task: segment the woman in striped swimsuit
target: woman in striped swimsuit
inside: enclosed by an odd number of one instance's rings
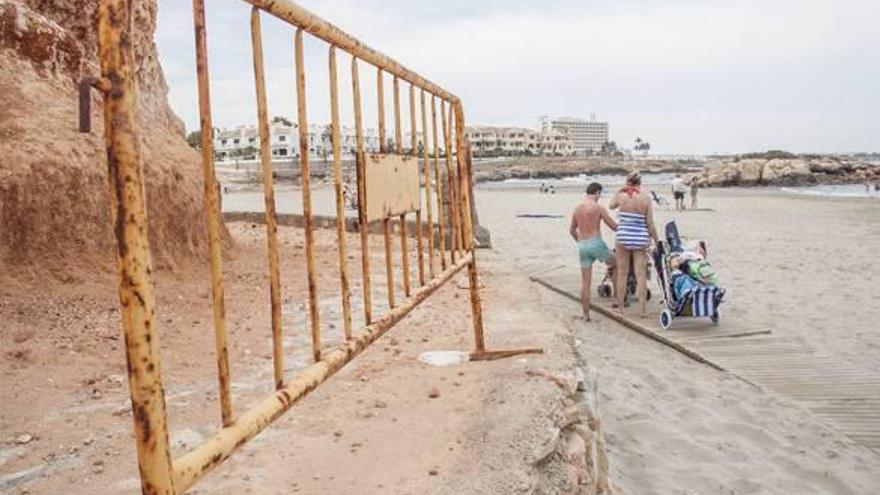
[[[617,306],[622,315],[626,293],[626,282],[630,267],[630,260],[632,257],[637,283],[637,294],[641,317],[647,317],[646,300],[646,273],[649,249],[652,240],[657,241],[656,229],[654,225],[652,203],[649,197],[640,192],[641,178],[638,172],[633,172],[627,176],[626,186],[617,192],[610,202],[609,207],[619,209],[619,217],[615,253],[617,267],[616,282]]]

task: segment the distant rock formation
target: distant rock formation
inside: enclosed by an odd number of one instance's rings
[[[750,186],[770,185],[775,186],[792,186],[818,184],[863,182],[869,180],[880,180],[880,167],[872,166],[862,162],[832,157],[818,157],[814,158],[738,159],[734,158],[707,162],[703,167],[702,171],[692,174],[703,187]]]
[[[646,173],[678,173],[697,180],[701,187],[766,186],[780,186],[846,183],[880,181],[880,168],[859,160],[830,156],[799,156],[787,154],[791,157],[746,158],[734,157],[704,160],[626,160],[622,158],[605,158],[599,157],[581,158],[519,157],[474,163],[474,177],[477,182],[499,181],[509,179],[555,179],[583,174],[590,175],[621,175],[637,170]]]
[[[98,0],[31,0],[27,2],[0,0],[0,184],[0,274],[17,274],[37,281],[45,272],[71,282],[99,267],[112,268],[114,243],[110,228],[106,157],[103,134],[101,97],[93,91],[91,133],[83,134],[77,131],[77,84],[81,77],[99,75],[97,60],[96,19]],[[202,205],[202,176],[199,155],[186,144],[183,124],[174,114],[167,103],[167,88],[153,39],[156,22],[156,0],[134,2],[134,43],[139,91],[138,117],[142,134],[150,232],[154,260],[157,267],[173,267],[183,259],[204,255],[206,241]]]

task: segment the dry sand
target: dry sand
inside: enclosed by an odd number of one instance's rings
[[[574,377],[575,350],[562,322],[533,303],[542,294],[512,271],[497,271],[492,255],[483,258],[485,320],[488,344],[494,349],[542,346],[547,354],[443,368],[428,367],[417,360],[419,353],[431,350],[471,350],[473,340],[466,282],[456,277],[362,355],[200,483],[191,493],[554,493],[570,489],[579,474],[559,456],[538,463],[559,441],[557,423],[572,398],[545,376]],[[39,293],[8,277],[0,285],[0,314],[2,318],[0,375],[0,493],[135,493],[138,483],[117,299],[109,273],[79,275],[85,283],[47,284]],[[219,420],[207,267],[193,266],[174,273],[161,270],[156,278],[162,363],[172,444],[176,455],[195,447],[215,431]],[[225,264],[233,403],[238,414],[271,392],[272,370],[264,226],[234,222],[229,228],[237,244]],[[302,231],[281,227],[280,236],[285,361],[288,378],[310,362],[309,337],[304,321],[306,299]],[[328,349],[341,341],[339,292],[336,281],[335,231],[323,230],[317,236],[324,344]],[[375,314],[382,314],[385,289],[381,237],[372,239]],[[356,236],[349,236],[350,269],[355,292],[359,294],[359,253]],[[352,299],[356,330],[362,326],[360,297]],[[415,281],[415,255],[411,254]]]
[[[593,325],[573,321],[580,311],[577,304],[560,298],[556,310],[566,313],[588,363],[597,370],[613,477],[621,493],[710,493],[875,493],[880,485],[880,455],[842,435],[834,426],[820,421],[797,402],[753,386],[727,374],[696,363],[666,347],[638,335],[599,315]],[[757,329],[771,329],[775,334],[802,341],[875,377],[880,373],[880,326],[880,296],[875,289],[880,276],[876,263],[880,240],[880,201],[842,200],[794,196],[767,190],[702,191],[701,204],[715,212],[657,212],[658,224],[675,217],[683,235],[708,240],[710,256],[729,292],[721,323]],[[576,271],[575,247],[567,234],[568,216],[582,193],[566,189],[555,195],[541,195],[533,191],[500,190],[492,186],[480,188],[477,198],[483,222],[491,229],[497,252],[513,266],[529,274],[564,264]],[[514,217],[524,213],[558,215],[563,218],[527,219]],[[648,325],[655,325],[656,311],[652,311]]]

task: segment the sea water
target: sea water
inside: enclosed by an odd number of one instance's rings
[[[553,178],[546,179],[538,178],[511,178],[500,181],[486,182],[480,186],[489,188],[498,187],[509,188],[538,189],[541,185],[552,186],[557,189],[572,188],[582,188],[590,183],[595,182],[601,183],[606,190],[624,185],[626,176],[622,174],[613,175],[609,174],[593,175],[587,173],[557,179]],[[642,173],[642,183],[647,186],[669,185],[675,174],[663,173],[654,174]]]
[[[875,191],[872,184],[870,188],[866,188],[865,184],[841,184],[837,185],[822,185],[803,187],[784,187],[780,189],[784,192],[793,194],[817,196],[851,198],[880,198],[880,191]]]

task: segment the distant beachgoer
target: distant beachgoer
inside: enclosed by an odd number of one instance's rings
[[[570,227],[570,233],[572,237],[578,244],[578,252],[582,278],[581,291],[581,298],[584,321],[590,321],[590,301],[593,263],[597,261],[606,261],[611,259],[611,254],[606,244],[601,237],[601,221],[613,230],[617,230],[617,224],[611,217],[607,209],[598,202],[603,189],[599,183],[593,182],[587,187],[585,199],[577,205],[572,215]]]
[[[698,181],[696,177],[693,177],[690,182],[690,191],[691,205],[691,209],[697,209],[697,198],[699,186],[698,185]]]
[[[625,187],[618,191],[608,204],[611,209],[619,209],[615,251],[617,278],[617,303],[618,311],[623,314],[626,292],[625,288],[630,266],[630,258],[632,258],[637,284],[636,294],[639,301],[641,317],[647,317],[646,300],[646,276],[648,257],[648,251],[652,241],[656,242],[658,238],[653,218],[652,200],[641,192],[641,177],[637,171],[628,175]]]
[[[672,191],[675,202],[675,207],[677,211],[683,211],[685,208],[685,194],[687,190],[687,186],[679,174],[676,174],[674,178],[671,182]]]

